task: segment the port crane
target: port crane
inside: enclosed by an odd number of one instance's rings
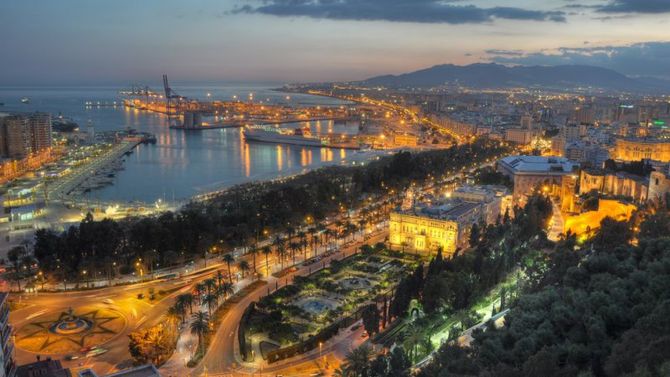
[[[165,93],[166,105],[166,111],[168,118],[168,125],[172,126],[171,121],[172,111],[173,105],[175,108],[175,113],[177,112],[176,105],[177,104],[186,99],[186,97],[180,95],[175,92],[169,85],[168,78],[167,74],[163,74],[163,84]]]

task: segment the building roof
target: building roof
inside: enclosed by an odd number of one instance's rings
[[[100,376],[90,369],[86,369],[79,372],[78,377],[161,377],[159,371],[151,364],[141,366],[120,371],[104,376]]]
[[[571,173],[580,165],[564,157],[538,156],[518,155],[520,156],[508,156],[501,159],[499,163],[507,167],[516,172],[523,173]]]
[[[69,369],[64,368],[59,360],[46,359],[46,360],[37,361],[29,364],[22,365],[17,367],[15,375],[17,377],[71,377],[72,375]]]
[[[413,215],[435,219],[444,220],[454,220],[480,206],[481,203],[469,202],[458,199],[451,199],[435,204],[418,204],[415,208],[404,211],[400,211],[400,213]]]

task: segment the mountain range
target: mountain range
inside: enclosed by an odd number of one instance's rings
[[[433,87],[449,84],[456,84],[468,87],[479,88],[539,87],[557,89],[588,87],[619,91],[638,92],[670,92],[670,81],[648,77],[636,78],[630,77],[610,69],[600,67],[583,65],[531,66],[508,66],[492,63],[478,63],[469,65],[461,66],[450,64],[438,65],[425,69],[398,75],[384,75],[370,78],[359,83],[371,86],[381,86],[393,88],[424,87]]]

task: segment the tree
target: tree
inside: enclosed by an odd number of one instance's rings
[[[375,334],[379,332],[380,318],[379,312],[376,304],[372,303],[365,307],[362,312],[362,319],[364,327],[367,332],[371,337]]]
[[[252,245],[252,246],[249,250],[249,254],[251,254],[253,258],[253,270],[255,274],[256,272],[256,268],[257,264],[256,263],[256,256],[259,252],[258,247],[257,249],[256,245]]]
[[[168,308],[168,312],[167,313],[168,317],[175,318],[176,318],[182,323],[183,323],[185,319],[186,309],[184,305],[180,302],[176,301],[173,305]]]
[[[234,294],[234,287],[230,282],[225,282],[217,288],[217,295],[222,296],[226,299],[231,295]]]
[[[349,376],[363,377],[366,376],[368,368],[368,363],[372,354],[372,350],[368,345],[363,345],[349,352],[346,356],[347,371]]]
[[[21,270],[23,258],[25,255],[25,248],[22,246],[16,246],[9,250],[8,255],[8,259],[12,265],[13,273],[13,277],[17,284],[19,292],[21,289]]]
[[[208,314],[211,318],[212,312],[212,308],[217,305],[217,296],[214,294],[208,294],[203,297],[202,303],[203,301],[203,304],[207,305],[208,310]]]
[[[238,269],[241,271],[242,277],[243,280],[245,277],[245,275],[250,269],[249,263],[245,260],[241,260],[238,264]]]
[[[194,296],[190,293],[186,293],[178,296],[176,302],[181,306],[185,308],[186,308],[187,305],[189,307],[189,311],[192,315],[193,311],[192,308],[194,300]]]
[[[204,280],[204,285],[207,291],[207,295],[212,294],[217,285],[215,279],[211,278]]]
[[[479,242],[481,234],[480,233],[480,229],[477,223],[473,223],[471,229],[470,228],[469,243],[470,247],[472,247],[476,246]]]
[[[190,326],[191,334],[198,336],[198,348],[200,352],[204,352],[204,337],[209,331],[209,317],[207,313],[200,311],[192,314],[192,321]]]
[[[263,253],[265,257],[266,271],[266,276],[269,276],[270,273],[269,264],[268,258],[269,256],[272,252],[271,247],[268,245],[267,245],[262,248],[262,253]]]
[[[424,335],[421,330],[417,326],[413,324],[408,326],[405,332],[406,337],[405,340],[405,344],[407,344],[410,351],[409,356],[410,359],[416,359],[418,351],[418,347],[421,343],[424,338]]]
[[[235,260],[234,255],[233,257],[232,253],[227,253],[229,254],[225,254],[223,258],[224,261],[227,265],[228,274],[229,278],[229,282],[232,284],[232,276],[231,265]]]
[[[404,377],[408,375],[407,371],[411,365],[411,363],[407,357],[403,348],[398,346],[394,348],[391,352],[389,359],[389,377]]]

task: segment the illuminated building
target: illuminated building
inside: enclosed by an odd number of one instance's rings
[[[43,113],[33,113],[29,114],[12,115],[0,118],[0,155],[14,159],[21,159],[44,150],[50,148],[52,144],[51,128],[51,119],[49,114]]]
[[[483,221],[487,222],[494,221],[500,213],[504,190],[494,190],[490,188],[464,187],[453,191],[452,198],[433,204],[426,204],[414,205],[411,195],[404,202],[400,209],[390,214],[390,232],[389,241],[393,249],[419,253],[425,255],[434,254],[441,247],[445,256],[450,256],[459,248],[468,247],[470,230],[473,224]]]
[[[520,125],[522,129],[531,130],[532,130],[532,120],[533,120],[531,116],[527,114],[523,115],[520,120]]]
[[[514,202],[520,204],[524,202],[527,195],[539,189],[549,195],[555,196],[569,201],[573,196],[574,192],[570,193],[570,187],[574,187],[577,177],[577,172],[579,168],[579,164],[562,157],[552,157],[519,155],[521,156],[508,156],[498,161],[497,166],[498,171],[512,179],[513,183],[513,196]],[[570,202],[562,202],[564,206],[571,206]]]
[[[624,172],[607,172],[600,170],[585,169],[581,171],[580,175],[579,194],[585,194],[594,191],[604,194],[614,196],[622,196],[629,197],[638,202],[643,202],[647,200],[648,196],[648,182],[646,178]]]
[[[563,156],[569,159],[580,163],[581,164],[599,168],[603,166],[604,162],[609,158],[609,151],[606,149],[596,144],[583,141],[574,141],[569,143],[565,146]]]
[[[417,137],[413,135],[395,135],[394,134],[393,139],[395,146],[403,146],[416,147],[418,143],[418,137]]]
[[[611,154],[614,159],[622,161],[639,161],[643,159],[647,159],[664,162],[670,162],[670,141],[666,140],[661,140],[650,138],[620,138],[616,140],[615,146]]]
[[[521,144],[529,144],[532,139],[532,133],[530,130],[522,128],[509,128],[505,130],[505,141]]]
[[[659,203],[668,204],[668,195],[670,192],[670,172],[667,167],[662,171],[652,171],[649,178],[648,190],[648,194],[647,196],[649,200]]]
[[[570,124],[562,127],[562,136],[566,142],[570,142],[580,140],[587,134],[587,126],[583,124]]]
[[[10,313],[8,298],[8,292],[0,292],[0,356],[1,360],[0,377],[15,377],[16,367],[14,360],[14,345],[12,337],[12,327],[9,323],[9,311]]]

